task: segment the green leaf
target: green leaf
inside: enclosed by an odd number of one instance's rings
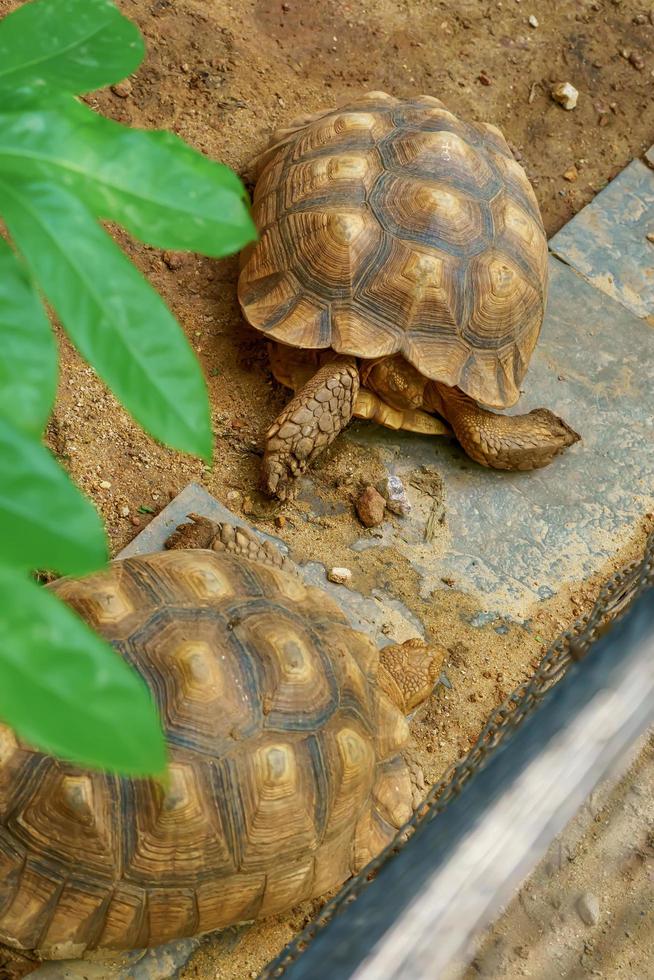
[[[159,775],[164,771],[166,760],[165,745],[156,708],[146,684],[111,647],[95,635],[88,626],[50,592],[7,568],[0,566],[0,593],[2,597],[2,611],[0,615],[0,717],[32,746],[81,764],[134,776]]]
[[[23,6],[0,21],[0,102],[7,102],[14,108],[19,101],[36,97],[49,97],[51,88],[58,92],[83,93],[120,80],[135,70],[143,59],[145,47],[137,27],[124,17],[109,0],[36,0]]]
[[[212,437],[208,396],[200,367],[179,325],[158,295],[75,197],[61,187],[44,183],[9,185],[0,181],[0,207],[13,239],[78,349],[139,423],[160,441],[211,461]]]
[[[96,569],[107,561],[107,548],[102,522],[93,506],[72,483],[50,454],[39,442],[12,425],[7,419],[0,419],[0,562],[25,569],[44,568],[64,573],[82,574]]]
[[[50,414],[56,393],[57,377],[57,350],[50,325],[40,300],[24,268],[4,240],[0,239],[0,415],[13,420],[18,427],[36,435],[41,433]]]
[[[73,190],[97,217],[117,221],[138,239],[160,248],[197,251],[216,258],[235,252],[257,236],[250,214],[244,187],[236,175],[227,167],[206,158],[171,133],[126,128],[95,113],[72,99],[59,100],[51,107],[39,106],[20,112],[0,111],[0,171],[22,179],[48,179]]]

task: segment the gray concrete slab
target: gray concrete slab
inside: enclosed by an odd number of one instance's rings
[[[551,251],[612,298],[620,302],[636,315],[654,324],[654,243],[647,239],[647,234],[654,234],[654,171],[640,160],[634,160],[600,193],[550,240]]]
[[[362,537],[356,548],[391,544],[409,558],[421,574],[423,595],[444,586],[443,579],[450,580],[456,588],[477,595],[482,611],[479,622],[501,613],[522,620],[535,600],[550,598],[566,582],[580,581],[595,572],[622,544],[643,514],[654,509],[654,330],[555,258],[551,260],[551,288],[546,321],[524,385],[525,393],[515,411],[527,411],[542,404],[564,417],[582,436],[582,440],[545,469],[522,474],[488,470],[474,464],[449,440],[399,433],[361,422],[350,428],[350,437],[379,451],[389,470],[402,478],[414,507],[411,516],[384,524],[381,538]],[[442,522],[431,546],[424,541],[426,521],[435,499],[412,484],[424,482],[423,466],[431,474],[439,474],[443,481]]]

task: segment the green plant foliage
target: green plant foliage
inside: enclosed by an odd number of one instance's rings
[[[61,573],[84,574],[103,565],[108,557],[104,531],[99,516],[91,504],[78,490],[40,442],[14,426],[5,418],[0,418],[0,536],[3,563],[21,569],[48,568]],[[6,597],[2,596],[2,614]]]
[[[0,35],[0,101],[14,106],[18,101],[51,96],[52,92],[83,93],[120,80],[137,68],[144,56],[144,45],[138,29],[120,13],[110,0],[37,0],[21,7],[3,20]]]
[[[57,352],[50,325],[39,298],[23,266],[6,243],[0,239],[0,415],[12,419],[16,425],[35,436],[39,436],[47,422],[55,397],[57,377]]]
[[[96,217],[115,220],[143,242],[166,249],[193,249],[218,258],[240,248],[255,235],[244,204],[243,186],[231,170],[204,157],[172,133],[129,129],[92,112],[88,107],[67,98],[42,106],[32,106],[19,113],[0,110],[0,169],[15,179],[52,181],[70,189],[85,202]]]
[[[145,51],[139,32],[108,0],[34,0],[0,22],[0,214],[11,240],[0,239],[0,636],[0,716],[31,744],[80,762],[133,774],[160,774],[164,765],[164,743],[155,708],[141,679],[53,595],[28,579],[34,568],[79,575],[103,566],[108,553],[100,517],[39,441],[54,400],[57,373],[56,348],[39,292],[45,295],[74,344],[139,423],[163,443],[210,460],[212,444],[209,402],[199,365],[183,333],[165,304],[100,226],[99,220],[113,220],[144,242],[158,247],[195,250],[217,258],[237,250],[255,237],[244,187],[229,169],[204,157],[170,133],[130,130],[87,109],[74,96],[118,80],[136,68]]]
[[[178,324],[162,300],[72,193],[52,183],[10,185],[0,180],[0,201],[9,231],[75,345],[131,413],[152,434],[171,445],[211,460],[212,436],[206,417],[206,390],[200,367]]]
[[[0,627],[0,715],[28,741],[45,750],[94,767],[114,768],[118,758],[121,771],[130,775],[162,774],[165,767],[165,748],[159,733],[158,716],[148,688],[138,675],[81,620],[52,594],[30,580],[0,567],[0,592],[4,598]]]

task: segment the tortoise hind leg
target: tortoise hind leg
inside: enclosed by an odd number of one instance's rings
[[[420,767],[404,758],[401,753],[392,758],[378,764],[369,803],[357,821],[353,838],[351,856],[351,872],[356,874],[394,840],[398,833],[410,818],[414,810],[424,799],[426,787]]]
[[[471,458],[482,465],[497,469],[526,471],[546,466],[562,451],[579,440],[580,436],[564,421],[547,409],[540,408],[523,415],[505,416],[483,409],[471,398],[458,389],[433,384],[432,393],[436,410],[449,421],[461,446]]]
[[[359,389],[359,373],[356,359],[348,357],[338,357],[322,366],[300,390],[267,431],[262,469],[262,486],[266,492],[283,500],[290,499],[294,494],[293,481],[307,470],[308,466],[335,438],[350,421]]]

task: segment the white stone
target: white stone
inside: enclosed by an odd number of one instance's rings
[[[571,110],[576,107],[579,93],[570,82],[562,82],[555,85],[551,91],[552,98],[566,110]]]
[[[343,567],[334,567],[328,570],[327,575],[328,580],[337,584],[348,584],[352,578],[352,572],[349,568]]]
[[[388,510],[400,516],[407,516],[411,510],[411,505],[408,499],[404,485],[401,479],[395,475],[389,475],[377,484],[377,491],[385,498]]]
[[[111,487],[111,482],[107,481],[108,480],[104,480],[99,483],[100,488],[106,490],[110,489]]]
[[[585,924],[590,925],[596,925],[599,920],[600,912],[599,901],[596,895],[590,892],[583,892],[577,900],[577,910],[580,917]]]
[[[529,25],[533,28],[538,28],[539,24],[539,22],[536,16],[534,15],[530,15],[528,19],[528,21]]]
[[[119,512],[122,517],[128,517],[130,513],[130,509],[128,505],[123,505],[122,507],[121,505]]]

